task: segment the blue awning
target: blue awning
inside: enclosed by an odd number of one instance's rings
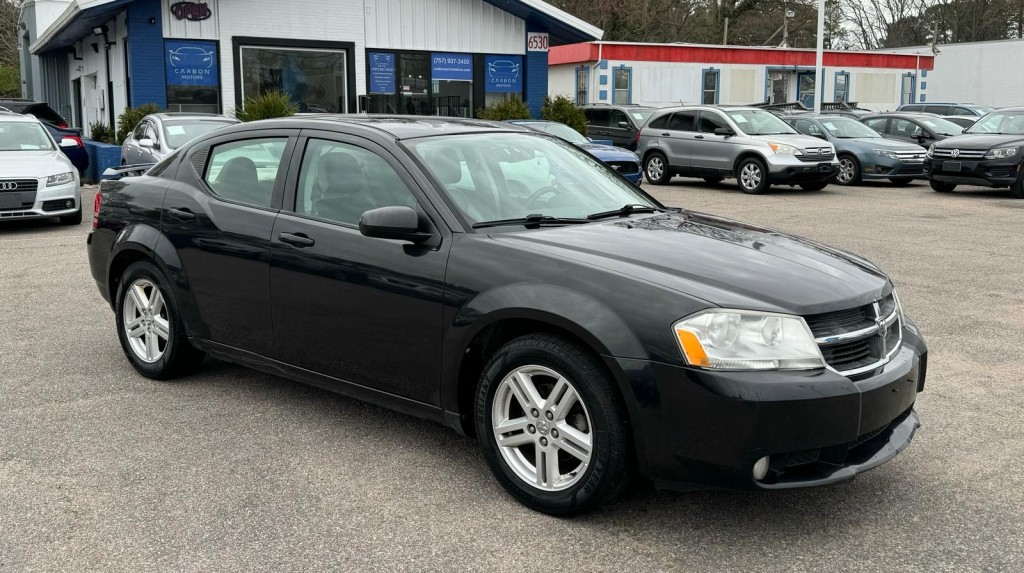
[[[112,0],[102,1],[93,0],[83,2],[77,1],[71,4],[51,26],[41,33],[39,39],[30,47],[33,54],[42,54],[66,48],[73,45],[82,39],[93,35],[93,29],[111,20],[124,10],[133,0]]]
[[[539,24],[548,30],[550,45],[560,45],[594,41],[603,38],[603,30],[569,14],[541,0],[483,0],[490,4],[530,23]]]

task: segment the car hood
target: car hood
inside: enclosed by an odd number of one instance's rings
[[[837,150],[842,150],[851,149],[864,150],[883,149],[893,151],[918,152],[923,154],[926,150],[921,146],[916,144],[892,140],[880,138],[865,138],[837,139],[833,142]]]
[[[805,315],[849,308],[869,303],[884,295],[890,289],[888,278],[875,266],[860,257],[805,239],[707,214],[683,211],[605,222],[495,235],[495,240],[523,248],[528,248],[630,276],[696,297],[721,307],[783,312]]]
[[[0,151],[0,178],[39,178],[74,170],[73,166],[61,152],[51,150],[49,151]]]
[[[781,134],[777,135],[754,135],[748,137],[767,142],[776,142],[789,144],[797,147],[801,149],[812,148],[818,148],[832,144],[829,142],[815,137],[799,134]]]
[[[625,160],[636,161],[637,159],[634,153],[624,149],[612,146],[592,143],[586,144],[578,144],[578,147],[587,151],[602,161],[618,161]]]
[[[1024,135],[968,134],[951,137],[943,140],[935,146],[945,149],[950,148],[977,150],[988,150],[995,147],[1002,147],[1016,145],[1024,145]]]

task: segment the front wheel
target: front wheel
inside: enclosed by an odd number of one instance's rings
[[[956,184],[932,180],[931,179],[930,185],[933,190],[937,192],[952,192],[956,188]]]
[[[153,379],[164,380],[176,377],[196,369],[202,362],[204,354],[193,347],[190,343],[169,284],[156,266],[149,262],[142,261],[130,265],[122,275],[116,299],[115,311],[116,327],[122,347],[128,360],[139,373]]]
[[[1024,176],[1020,176],[1011,186],[1010,189],[1012,197],[1018,199],[1024,199]]]
[[[738,165],[736,177],[739,183],[740,188],[744,193],[751,194],[759,194],[768,189],[769,185],[767,169],[763,161],[756,158],[746,158]]]
[[[668,183],[671,178],[670,169],[665,155],[660,152],[653,152],[645,159],[644,166],[644,172],[647,179],[650,183],[657,185],[663,185]]]
[[[587,350],[576,343],[554,335],[534,334],[515,339],[501,347],[489,360],[477,390],[475,413],[477,435],[490,469],[506,490],[521,503],[539,512],[562,516],[581,513],[615,498],[628,484],[629,443],[623,407],[610,377]]]
[[[83,217],[83,211],[80,206],[76,213],[69,215],[62,216],[59,218],[60,224],[65,225],[78,225],[82,223]]]
[[[861,168],[857,159],[851,156],[845,155],[839,158],[840,169],[836,176],[836,182],[841,185],[855,185],[861,183]]]
[[[827,186],[828,182],[815,182],[813,183],[804,183],[800,184],[801,188],[808,191],[819,191],[823,189]]]

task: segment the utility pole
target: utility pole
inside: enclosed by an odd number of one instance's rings
[[[784,0],[784,12],[783,34],[782,41],[780,47],[787,48],[789,47],[788,40],[788,26],[789,12],[787,2]]]
[[[729,21],[729,17],[724,17],[724,28],[722,44],[727,46],[728,42]]]
[[[814,108],[815,113],[821,113],[821,90],[823,78],[822,68],[823,64],[824,31],[825,15],[825,8],[824,4],[825,0],[818,0],[817,42],[816,49],[816,54]]]

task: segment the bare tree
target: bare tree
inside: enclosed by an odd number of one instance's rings
[[[19,25],[22,0],[0,0],[0,67],[19,67]]]

